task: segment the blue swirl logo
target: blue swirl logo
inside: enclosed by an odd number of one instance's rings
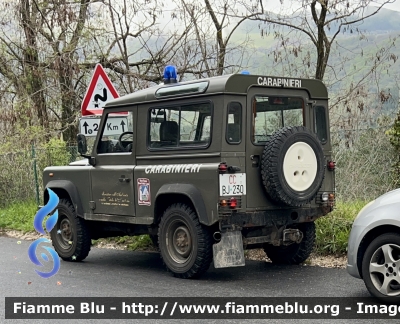
[[[35,216],[33,224],[36,231],[44,235],[46,235],[43,225],[44,219],[58,206],[59,200],[58,196],[54,193],[51,189],[47,188],[49,195],[49,200],[47,204],[38,210]],[[49,253],[53,261],[53,269],[49,272],[44,272],[37,270],[35,270],[39,276],[44,278],[48,278],[56,274],[60,267],[60,263],[59,256],[53,248],[46,246],[42,247]],[[40,243],[51,243],[51,241],[46,238],[39,238],[33,242],[30,246],[28,250],[28,254],[31,262],[38,266],[43,266],[43,264],[38,258],[36,253]],[[57,222],[58,218],[58,210],[54,210],[56,211],[46,219],[45,226],[48,233],[53,229]],[[42,252],[40,255],[45,262],[49,262],[48,254]]]

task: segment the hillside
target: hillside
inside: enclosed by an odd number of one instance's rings
[[[337,45],[332,47],[324,81],[327,85],[331,97],[339,95],[342,91],[357,83],[362,79],[364,84],[363,93],[377,93],[381,91],[391,94],[392,98],[383,105],[383,110],[391,115],[397,112],[399,95],[400,47],[400,12],[383,9],[378,13],[356,26],[363,33],[351,32],[340,33],[337,38]],[[260,26],[265,29],[266,25],[253,21],[247,21],[235,36],[235,43],[242,39],[246,34],[250,41],[249,45],[252,49],[252,54],[248,62],[248,68],[253,74],[278,75],[301,77],[312,77],[315,70],[312,64],[316,61],[316,49],[309,39],[303,34],[289,32],[289,28],[284,29],[289,44],[286,48],[281,45],[281,40],[275,40],[272,33],[261,36]],[[294,47],[300,50],[295,57],[291,51]],[[370,73],[374,65],[377,65],[376,69]],[[281,53],[277,60],[277,53]],[[308,67],[308,62],[312,63]]]

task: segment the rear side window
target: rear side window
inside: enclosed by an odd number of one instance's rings
[[[325,107],[321,106],[316,106],[315,109],[315,121],[316,133],[318,138],[322,143],[326,143],[327,139],[327,126],[326,115],[326,111]]]
[[[253,141],[255,144],[260,143],[265,143],[273,133],[285,126],[304,126],[304,102],[302,98],[294,97],[285,97],[263,96],[255,96],[253,100]]]
[[[226,141],[230,144],[239,144],[241,141],[242,119],[242,107],[240,103],[236,102],[231,102],[228,106],[228,114],[227,118]]]
[[[149,109],[149,128],[148,136],[150,149],[177,148],[188,148],[207,147],[210,143],[210,137],[212,118],[212,107],[211,103],[198,103],[187,105]]]

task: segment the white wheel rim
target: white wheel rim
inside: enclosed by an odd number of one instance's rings
[[[307,190],[311,186],[314,181],[316,177],[317,171],[317,159],[314,150],[307,143],[301,142],[297,142],[290,147],[286,153],[284,158],[283,165],[283,171],[285,179],[290,188],[296,191],[302,191]]]

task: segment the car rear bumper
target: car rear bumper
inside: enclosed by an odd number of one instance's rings
[[[321,207],[288,209],[277,209],[262,211],[252,211],[240,212],[242,211],[233,212],[220,218],[221,224],[222,226],[227,225],[234,225],[239,228],[262,227],[280,226],[313,221],[329,213],[333,208],[326,206],[319,206]]]

